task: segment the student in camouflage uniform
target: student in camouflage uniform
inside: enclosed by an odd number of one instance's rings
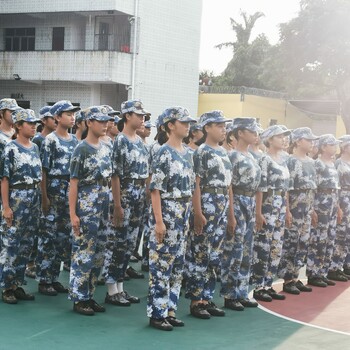
[[[187,270],[186,298],[191,299],[190,311],[193,316],[202,319],[207,319],[213,316],[224,316],[225,312],[217,307],[212,300],[214,295],[216,280],[216,270],[220,267],[222,252],[222,244],[227,229],[233,233],[235,223],[233,209],[231,181],[232,181],[232,166],[225,149],[219,145],[225,138],[226,129],[225,125],[226,119],[221,111],[212,111],[201,115],[199,123],[203,129],[205,141],[194,153],[193,159],[196,178],[196,185],[193,197],[193,206],[194,212],[190,219],[191,225],[189,236],[189,247],[190,253],[186,262]],[[228,217],[230,218],[228,226]]]
[[[85,315],[92,315],[96,312],[104,312],[105,308],[97,303],[93,298],[98,276],[103,265],[107,232],[107,227],[109,204],[108,186],[112,173],[112,165],[109,148],[98,139],[106,134],[107,124],[111,118],[107,113],[106,107],[94,106],[85,111],[88,133],[86,138],[78,144],[73,153],[70,166],[70,177],[69,206],[71,223],[73,231],[72,257],[71,266],[69,299],[74,302],[73,311]]]
[[[318,141],[319,153],[319,157],[315,160],[316,180],[317,189],[315,194],[314,209],[317,216],[317,220],[311,230],[307,259],[307,268],[308,284],[319,287],[327,287],[327,285],[335,286],[335,283],[327,278],[329,268],[333,254],[336,231],[338,207],[338,200],[339,178],[333,160],[337,150],[337,146],[340,142],[331,134],[321,135]]]
[[[316,217],[313,209],[315,189],[316,189],[316,173],[314,160],[309,157],[307,153],[311,151],[313,143],[317,138],[312,132],[310,128],[304,127],[293,130],[291,134],[291,139],[294,152],[288,159],[288,166],[291,182],[289,194],[289,204],[287,207],[287,215],[292,217],[290,227],[285,228],[285,233],[281,259],[279,267],[278,276],[284,279],[283,290],[288,293],[299,295],[300,291],[311,292],[312,288],[303,284],[298,278],[300,269],[305,264],[310,236],[311,222],[311,216]]]
[[[248,146],[256,141],[258,134],[261,130],[256,122],[255,118],[235,118],[233,122],[234,135],[238,141],[236,149],[231,152],[229,156],[233,167],[233,172],[232,181],[233,191],[234,213],[237,223],[234,234],[227,233],[224,242],[224,249],[221,270],[221,290],[220,294],[225,298],[225,307],[233,310],[242,311],[246,307],[258,307],[257,303],[248,299],[248,290],[253,249],[253,238],[255,222],[256,192],[260,183],[261,171],[253,156],[248,152]]]
[[[346,281],[350,279],[350,269],[346,265],[346,258],[349,254],[350,240],[350,135],[345,135],[338,139],[341,141],[340,145],[341,153],[335,164],[338,173],[340,189],[339,192],[339,205],[338,222],[335,242],[331,265],[327,277],[332,280],[339,281]]]
[[[43,170],[42,193],[42,208],[44,217],[42,221],[43,226],[40,233],[38,241],[38,255],[36,261],[37,271],[38,289],[40,293],[49,296],[54,296],[58,293],[67,293],[68,289],[63,286],[58,280],[60,270],[61,262],[67,260],[71,251],[70,243],[71,229],[69,217],[68,194],[69,189],[70,167],[71,156],[78,143],[77,138],[73,135],[68,133],[68,130],[74,126],[75,120],[75,114],[80,108],[72,105],[70,101],[59,101],[51,107],[50,112],[57,120],[57,129],[46,137],[41,148],[41,157]]]
[[[191,199],[194,187],[194,177],[192,156],[187,147],[182,145],[183,138],[187,136],[190,128],[189,123],[196,121],[189,116],[188,110],[181,107],[167,108],[163,113],[164,132],[168,133],[169,139],[159,150],[152,164],[152,177],[150,185],[152,204],[151,226],[149,260],[149,286],[147,312],[152,327],[162,330],[169,331],[176,327],[184,326],[183,322],[176,318],[176,313],[181,284],[186,246]]]
[[[116,241],[110,265],[106,277],[106,282],[108,291],[104,302],[114,305],[123,306],[130,306],[131,303],[139,303],[140,299],[130,295],[124,290],[123,281],[129,262],[130,257],[134,251],[136,243],[138,231],[141,224],[146,193],[146,181],[149,176],[148,152],[143,142],[136,132],[144,123],[144,117],[150,114],[145,110],[141,101],[137,100],[130,100],[122,103],[122,118],[118,125],[121,126],[123,131],[118,135],[114,143],[112,158],[113,166],[112,187],[114,202],[114,208],[113,219],[116,226]]]
[[[39,114],[40,119],[43,126],[42,132],[38,133],[33,137],[32,142],[36,144],[40,150],[43,141],[47,135],[56,130],[57,125],[56,124],[55,119],[50,112],[50,106],[45,106],[40,109]],[[29,260],[27,266],[26,270],[25,275],[30,278],[36,278],[36,271],[35,260],[37,255],[38,237],[37,234],[34,239],[33,249]]]
[[[16,304],[18,300],[34,300],[34,296],[26,293],[22,288],[26,266],[33,244],[33,238],[39,229],[40,207],[40,183],[42,179],[41,164],[38,147],[29,140],[35,135],[36,125],[39,121],[32,110],[16,109],[12,115],[13,121],[18,135],[16,140],[9,142],[5,147],[2,158],[0,171],[1,181],[1,192],[3,212],[2,233],[1,237],[2,247],[0,258],[0,283],[3,288],[2,298],[5,303]]]
[[[203,133],[201,125],[198,123],[192,123],[192,125],[191,125],[188,137],[185,138],[184,141],[185,144],[192,149],[195,150],[198,148],[198,143],[203,137]]]
[[[289,187],[290,177],[287,165],[287,159],[283,156],[284,142],[285,137],[290,134],[290,130],[285,130],[278,125],[268,127],[261,135],[261,138],[268,151],[260,158],[259,165],[262,171],[261,181],[258,189],[256,215],[256,222],[257,232],[254,239],[253,259],[251,283],[255,286],[253,295],[255,299],[270,302],[272,299],[281,300],[285,299],[285,296],[277,293],[272,286],[273,281],[277,273],[282,251],[283,240],[286,217],[286,198]]]
[[[86,129],[85,115],[83,111],[81,110],[76,113],[76,114],[74,130],[75,137],[76,137],[78,141],[80,141],[84,138],[86,137],[87,127]]]

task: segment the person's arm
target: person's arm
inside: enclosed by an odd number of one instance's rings
[[[256,194],[256,230],[259,231],[263,228],[264,225],[266,225],[266,220],[263,215],[262,212],[262,208],[263,192],[258,191]]]
[[[196,175],[196,180],[195,187],[192,200],[194,213],[194,226],[195,234],[199,235],[202,234],[203,228],[206,224],[207,221],[205,217],[202,212],[201,201],[201,193],[200,184],[201,178],[197,176]]]
[[[42,200],[42,206],[43,214],[46,216],[48,213],[50,206],[50,201],[47,194],[47,173],[46,169],[43,168],[42,171],[42,180],[41,184]]]
[[[78,196],[78,188],[79,180],[76,178],[72,178],[70,181],[69,196],[68,194],[69,200],[69,207],[71,224],[75,235],[78,236],[80,235],[80,220],[76,213],[76,209]]]
[[[158,244],[162,244],[166,231],[166,227],[163,221],[162,211],[161,206],[161,198],[160,191],[156,189],[155,189],[151,191],[151,198],[153,213],[155,220],[156,223],[155,228],[155,232]]]
[[[286,195],[286,227],[289,228],[291,227],[292,223],[292,215],[290,211],[289,200],[289,192],[287,192]]]
[[[120,180],[119,176],[115,175],[113,175],[111,180],[112,188],[113,199],[114,203],[113,222],[116,227],[121,227],[123,223],[124,217],[124,211],[121,205],[120,181]]]
[[[227,230],[229,234],[233,235],[237,224],[234,214],[234,208],[233,193],[232,186],[230,186],[229,189],[229,202],[228,215],[228,219]]]
[[[1,195],[3,210],[3,216],[5,220],[8,227],[12,226],[13,217],[13,213],[11,207],[10,209],[9,200],[9,180],[7,177],[3,177],[1,181]]]

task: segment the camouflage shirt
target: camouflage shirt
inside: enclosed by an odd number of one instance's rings
[[[341,188],[345,188],[350,189],[350,163],[346,162],[340,158],[336,161],[335,165],[338,173],[339,179],[339,183]]]
[[[5,147],[11,140],[11,138],[6,134],[0,130],[0,158]]]
[[[70,135],[70,140],[63,139],[56,134],[56,132],[51,132],[45,139],[42,144],[41,150],[41,154],[42,166],[46,170],[49,177],[68,175],[70,174],[70,162],[72,154],[79,141],[77,139],[75,135]]]
[[[191,197],[194,189],[195,177],[193,169],[193,159],[191,154],[186,147],[183,153],[179,152],[166,144],[164,144],[157,153],[152,165],[152,176],[150,186],[151,191],[156,189],[161,192],[161,198],[176,199],[186,197]]]
[[[42,179],[42,165],[40,159],[39,150],[37,145],[33,143],[30,148],[25,147],[14,140],[8,143],[5,147],[2,158],[0,172],[1,178],[8,177],[10,186],[21,184],[25,184],[29,185],[35,183],[39,183]]]
[[[339,178],[337,170],[334,164],[327,164],[322,161],[323,160],[318,159],[316,161],[315,159],[316,180],[316,184],[318,189],[339,189]]]
[[[128,178],[137,179],[147,179],[149,175],[149,155],[147,149],[144,144],[141,138],[138,136],[136,141],[130,141],[129,138],[122,133],[119,133],[114,143],[113,150],[112,158],[113,166],[113,175],[117,175],[122,179]]]
[[[45,136],[44,138],[41,133],[38,133],[33,137],[32,142],[35,143],[38,147],[40,151],[41,147],[41,146],[44,140],[45,140]]]
[[[291,181],[290,190],[298,190],[309,189],[313,190],[317,188],[316,182],[316,178],[315,161],[309,157],[304,160],[299,159],[292,155],[288,159],[288,167],[290,174]]]
[[[232,175],[232,183],[233,187],[246,191],[257,191],[259,185],[261,180],[261,170],[258,164],[254,158],[250,153],[245,154],[237,150],[233,150],[229,155],[230,160],[233,168]]]
[[[202,144],[194,153],[193,157],[194,165],[194,169],[195,175],[201,178],[200,184],[201,188],[205,187],[214,188],[227,188],[231,184],[232,178],[232,165],[224,148],[222,147],[215,149],[206,144]]]

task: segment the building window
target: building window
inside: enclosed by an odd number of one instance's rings
[[[35,28],[6,28],[5,31],[5,51],[35,51]]]
[[[53,28],[52,43],[52,50],[55,51],[63,51],[64,49],[64,40],[65,28],[63,27],[55,27]]]

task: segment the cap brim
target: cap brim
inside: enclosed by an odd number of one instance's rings
[[[196,120],[188,116],[183,116],[185,117],[181,117],[180,119],[177,119],[181,122],[197,122]]]
[[[109,115],[104,115],[102,116],[97,116],[85,119],[88,120],[90,120],[103,121],[103,122],[108,121],[114,121],[114,117],[108,116]]]
[[[74,107],[66,109],[65,109],[60,112],[76,112],[82,109],[79,107],[72,106]]]
[[[111,116],[116,116],[117,115],[118,116],[122,113],[119,111],[112,111],[107,114]]]

